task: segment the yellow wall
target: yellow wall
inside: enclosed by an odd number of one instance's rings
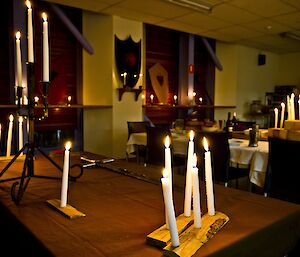
[[[279,56],[280,63],[279,66],[279,73],[278,71],[279,77],[277,83],[279,85],[296,85],[300,88],[300,54],[299,52],[297,53],[293,53]]]
[[[142,23],[131,21],[117,17],[101,15],[89,12],[83,12],[83,33],[94,49],[94,54],[90,55],[83,51],[83,103],[85,107],[83,116],[84,128],[84,150],[103,155],[109,155],[116,158],[125,158],[125,153],[127,137],[127,120],[142,120],[142,102],[141,95],[136,102],[134,98],[134,93],[124,93],[121,101],[118,100],[118,93],[117,88],[122,87],[121,83],[116,71],[114,51],[114,35],[116,34],[121,39],[126,39],[130,34],[134,40],[137,41],[143,38],[143,27]],[[139,79],[137,86],[143,84],[143,78]]]
[[[239,119],[245,120],[250,110],[250,105],[253,100],[260,100],[264,105],[265,101],[265,92],[274,92],[274,87],[278,81],[279,63],[279,55],[268,52],[263,52],[266,56],[266,64],[259,66],[258,63],[258,56],[261,52],[260,50],[239,45],[228,44],[217,42],[217,54],[223,66],[223,71],[216,71],[215,105],[219,105],[236,106],[236,110],[229,109],[215,110],[215,119],[226,119],[226,113],[229,111],[236,111]]]

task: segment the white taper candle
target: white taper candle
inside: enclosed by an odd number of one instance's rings
[[[61,198],[60,207],[65,207],[67,203],[67,199],[68,183],[69,166],[70,150],[71,146],[71,142],[67,142],[65,146],[64,160],[63,169],[62,181],[61,194]]]
[[[211,155],[210,151],[209,151],[207,139],[205,137],[203,138],[205,153],[205,173],[206,185],[207,203],[208,213],[210,216],[215,215],[214,197],[213,186],[212,172]]]
[[[13,126],[13,122],[14,118],[12,114],[9,117],[9,127],[8,131],[7,144],[7,148],[6,155],[8,158],[11,154],[11,150],[12,138]]]
[[[45,12],[42,13],[43,23],[43,82],[49,82],[49,48],[48,31],[48,25],[47,16]]]
[[[198,168],[196,167],[197,163],[197,158],[195,153],[194,152],[193,161],[192,175],[193,181],[193,206],[194,220],[194,224],[195,228],[200,228],[201,226],[201,217],[200,198],[199,185]]]
[[[185,191],[184,208],[184,214],[187,218],[188,217],[191,215],[191,211],[192,191],[192,176],[191,172],[192,166],[192,160],[194,152],[194,132],[192,129],[190,132],[190,140],[188,146],[188,154],[187,159],[186,176]]]

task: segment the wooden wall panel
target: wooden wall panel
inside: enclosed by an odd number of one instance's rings
[[[179,39],[179,35],[180,35],[178,31],[168,29],[156,26],[145,24],[146,36],[146,69],[147,73],[146,78],[146,103],[150,103],[150,95],[155,94],[151,84],[149,73],[148,71],[154,64],[159,63],[166,69],[168,73],[169,85],[169,91],[168,102],[171,103],[173,102],[173,95],[178,93],[178,73]],[[154,103],[157,103],[157,97],[154,98]]]

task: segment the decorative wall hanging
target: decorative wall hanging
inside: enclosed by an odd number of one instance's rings
[[[133,88],[136,84],[140,76],[141,60],[141,40],[137,42],[134,42],[130,35],[126,40],[121,40],[115,35],[115,56],[118,75],[122,83],[124,88]]]
[[[168,101],[169,84],[168,79],[168,73],[164,67],[159,63],[155,63],[150,69],[149,67],[149,73],[152,86],[158,99],[160,103],[167,103]]]

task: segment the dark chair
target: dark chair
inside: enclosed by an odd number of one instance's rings
[[[170,129],[167,127],[148,127],[147,130],[147,155],[146,162],[150,164],[162,166],[164,166],[165,158],[165,153],[164,148],[165,150],[164,142],[167,135],[171,136]]]
[[[150,122],[148,121],[127,121],[128,131],[128,140],[132,133],[140,133],[144,132],[147,133],[147,128],[150,127]],[[144,145],[135,145],[135,151],[132,153],[131,154],[136,156],[137,163],[140,163],[140,157],[143,157],[145,161],[147,152],[147,147]],[[129,157],[127,151],[126,154],[126,159],[128,160]]]
[[[230,167],[230,156],[229,141],[228,143],[229,136],[227,132],[223,131],[218,131],[216,132],[197,132],[195,139],[195,151],[197,154],[201,171],[201,179],[204,179],[204,156],[203,139],[204,135],[207,139],[209,144],[209,149],[211,153],[213,173],[213,178],[214,182],[224,184],[228,187],[228,183],[231,179],[236,181],[236,187],[238,187],[238,178],[245,177],[249,176],[249,170],[232,167]]]
[[[268,168],[265,182],[265,186],[264,191],[268,196],[292,202],[300,204],[300,179],[299,156],[300,142],[269,137],[269,151]]]

